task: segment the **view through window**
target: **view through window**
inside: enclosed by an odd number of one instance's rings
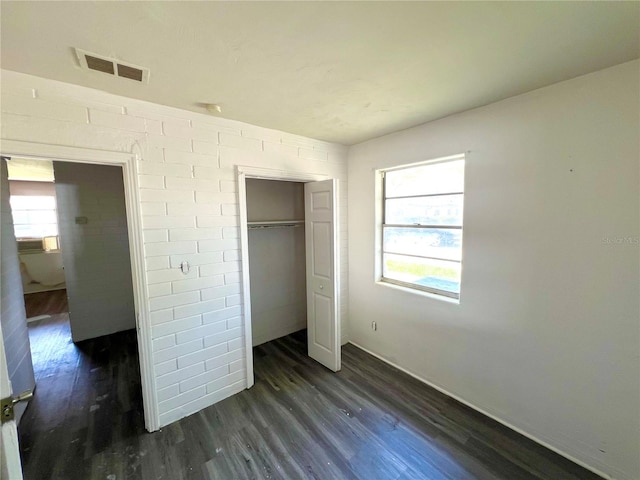
[[[56,202],[55,197],[51,196],[37,195],[11,195],[10,201],[13,219],[15,235],[18,240],[25,239],[41,239],[47,237],[58,236],[58,230],[56,212]]]
[[[465,159],[463,155],[420,164],[396,168],[383,171],[382,281],[456,298],[460,296],[462,257],[462,239]]]

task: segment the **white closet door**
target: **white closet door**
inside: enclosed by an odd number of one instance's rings
[[[337,371],[341,368],[340,331],[340,321],[338,309],[339,288],[338,281],[337,202],[337,180],[333,179],[305,184],[305,222],[306,250],[308,355],[332,371]]]

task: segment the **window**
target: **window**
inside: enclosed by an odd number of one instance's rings
[[[56,202],[55,197],[51,196],[37,195],[11,195],[10,201],[13,219],[15,235],[18,240],[23,239],[41,239],[58,235],[58,230],[56,214]]]
[[[381,172],[383,197],[382,214],[382,281],[459,299],[462,261],[462,241],[465,157],[461,155],[431,162],[385,170]]]

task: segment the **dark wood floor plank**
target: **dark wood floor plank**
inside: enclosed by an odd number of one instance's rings
[[[43,315],[54,315],[68,312],[68,302],[66,289],[62,289],[58,290],[41,292],[24,294],[25,307],[27,318],[31,318]]]
[[[38,386],[19,428],[25,479],[106,480],[316,479],[415,480],[542,480],[590,480],[600,478],[563,458],[350,345],[343,347],[343,371],[334,374],[306,356],[306,333],[302,331],[254,348],[255,386],[151,434],[145,433],[135,330],[74,344],[70,340],[67,315],[55,315],[29,325]]]

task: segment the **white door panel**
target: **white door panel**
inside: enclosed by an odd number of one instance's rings
[[[308,355],[334,372],[341,369],[341,356],[339,336],[340,328],[340,320],[337,304],[338,285],[337,236],[337,180],[333,179],[305,184],[305,224],[306,246],[308,326]]]
[[[331,279],[331,244],[332,240],[331,235],[331,222],[315,222],[311,224],[313,240],[313,256],[312,273],[315,278],[321,278],[328,281]]]
[[[17,426],[15,420],[11,420],[2,424],[0,435],[0,480],[22,480],[21,462],[19,450]],[[0,326],[0,396],[4,398],[12,395],[11,383],[9,379],[2,331]]]
[[[14,386],[18,393],[28,389],[33,389],[35,385],[31,356],[16,241],[13,230],[7,167],[4,157],[0,157],[0,305],[0,398],[11,397]],[[2,424],[0,436],[0,479],[22,480],[21,465],[18,443],[17,424],[15,419]],[[3,327],[8,339],[6,346],[4,342]],[[26,406],[21,405],[22,412]]]

